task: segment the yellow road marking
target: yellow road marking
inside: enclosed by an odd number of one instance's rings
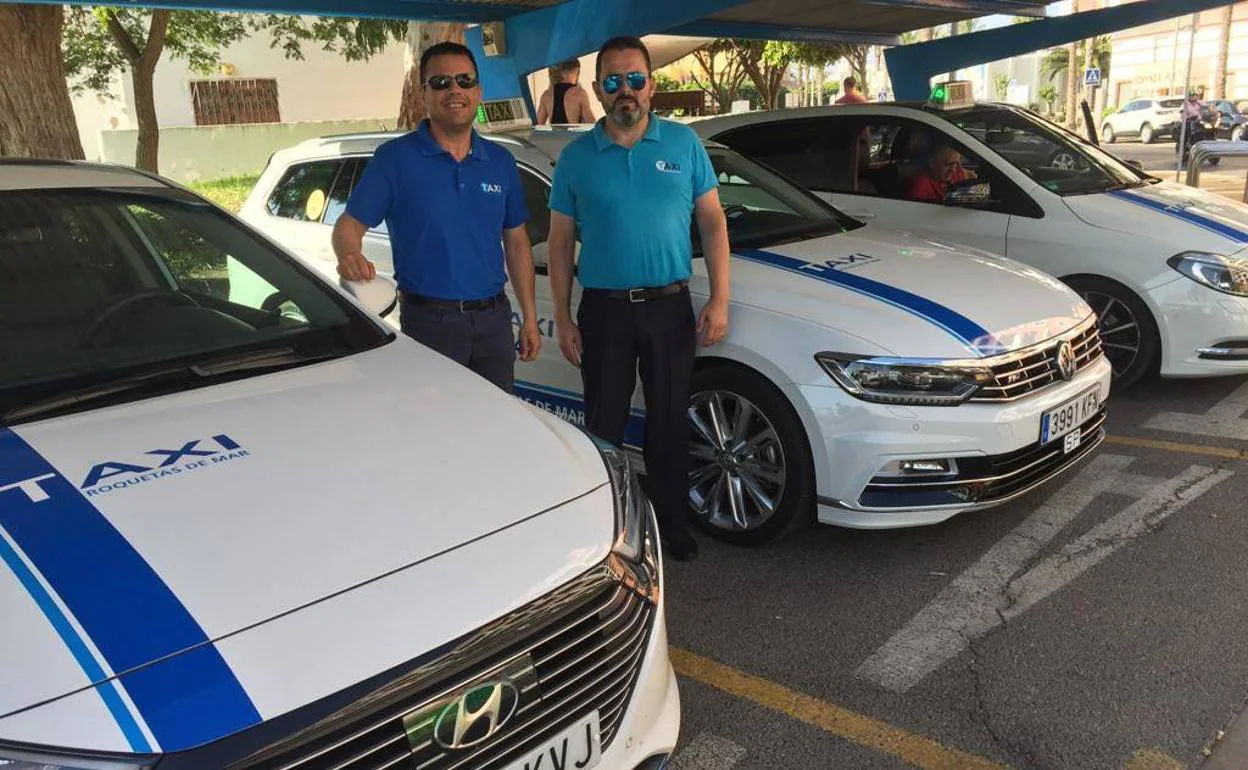
[[[932,739],[910,733],[886,723],[820,700],[684,650],[673,648],[670,652],[673,665],[678,674],[765,707],[772,709],[838,737],[897,757],[924,770],[1004,770],[1005,766],[959,750],[947,747]],[[1149,766],[1132,770],[1153,770]]]
[[[1187,443],[1114,435],[1108,435],[1105,443],[1146,448],[1179,453],[1198,454],[1236,460],[1248,459],[1248,452],[1231,448],[1207,446]]]
[[[1122,770],[1187,770],[1185,764],[1163,752],[1155,749],[1144,749],[1136,752],[1128,762],[1123,766]]]

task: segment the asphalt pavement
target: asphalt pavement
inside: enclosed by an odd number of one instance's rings
[[[1243,554],[1248,538],[1248,378],[1152,382],[1111,397],[1108,442],[1077,472],[1010,505],[918,529],[866,533],[814,525],[763,548],[747,549],[702,539],[702,557],[694,563],[668,566],[668,617],[685,716],[674,770],[786,770],[790,768],[1079,768],[1145,770],[1248,767],[1248,740],[1219,740],[1248,701],[1248,567]]]

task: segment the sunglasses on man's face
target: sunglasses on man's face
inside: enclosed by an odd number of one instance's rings
[[[648,74],[638,71],[632,71],[626,74],[611,74],[603,78],[601,85],[604,92],[609,95],[617,93],[626,82],[632,91],[640,91],[645,87],[648,81]]]
[[[426,85],[431,89],[437,91],[448,90],[451,86],[452,82],[456,83],[460,88],[466,90],[474,88],[478,83],[476,75],[465,73],[461,73],[453,76],[449,75],[435,75],[428,78]]]

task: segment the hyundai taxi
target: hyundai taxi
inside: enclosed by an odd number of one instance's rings
[[[359,291],[367,307],[224,212],[185,190],[131,170],[95,164],[0,162],[0,618],[0,769],[25,770],[473,768],[508,770],[560,765],[603,770],[658,770],[678,738],[679,702],[667,651],[657,537],[629,458],[394,332],[375,315],[394,303],[394,292]]]
[[[1116,387],[1123,388],[1155,370],[1165,377],[1248,374],[1248,207],[1207,192],[1157,179],[1027,110],[1004,104],[976,104],[969,94],[969,83],[938,85],[927,103],[845,105],[714,117],[689,123],[699,133],[781,171],[851,215],[924,237],[1000,254],[1057,276],[1074,288],[1098,313],[1102,343],[1114,370]],[[932,148],[942,144],[955,148],[976,176],[942,203],[907,200],[908,181],[921,171]]]
[[[714,535],[738,543],[762,543],[817,512],[819,521],[851,527],[884,528],[928,524],[1016,497],[1070,468],[1100,444],[1110,375],[1091,308],[1057,280],[1015,262],[904,235],[848,217],[787,180],[721,146],[710,146],[733,249],[730,330],[724,342],[698,352],[689,414],[694,434],[689,499],[693,520]],[[275,154],[243,208],[243,216],[327,274],[336,274],[329,233],[371,151],[394,134],[315,139]],[[544,273],[549,219],[547,204],[553,163],[578,130],[520,127],[489,134],[517,157],[539,273]],[[536,362],[517,364],[517,395],[560,416],[584,424],[581,378],[550,338]],[[378,229],[366,237],[363,250],[383,274],[394,271],[386,233]],[[537,303],[543,335],[555,335],[549,282],[539,278]],[[638,390],[626,441],[641,445],[643,404]],[[691,289],[697,303],[709,294],[705,266],[697,259]]]

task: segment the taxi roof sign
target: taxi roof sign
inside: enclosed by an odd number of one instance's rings
[[[935,85],[928,100],[928,105],[938,109],[952,109],[971,106],[975,104],[972,82],[963,80],[961,81],[951,81]]]

